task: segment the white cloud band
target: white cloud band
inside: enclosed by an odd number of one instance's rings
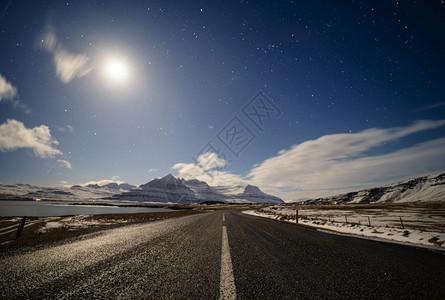
[[[258,186],[266,192],[280,197],[287,201],[308,198],[314,198],[333,195],[388,183],[396,179],[423,175],[445,170],[445,162],[443,158],[445,151],[445,137],[423,142],[399,149],[387,148],[385,153],[377,148],[407,136],[425,131],[439,128],[445,126],[445,119],[434,121],[419,121],[409,126],[389,128],[387,129],[373,128],[352,134],[335,134],[323,136],[317,139],[294,145],[289,149],[280,151],[276,156],[270,158],[254,166],[246,179],[238,175],[214,169],[223,166],[228,162],[219,158],[213,153],[206,153],[200,156],[196,163],[179,163],[174,165],[172,169],[178,170],[178,176],[187,179],[194,178],[205,181],[211,185],[240,185],[249,183]]]

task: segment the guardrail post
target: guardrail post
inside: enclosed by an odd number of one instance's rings
[[[20,237],[25,225],[26,219],[28,217],[24,216],[22,219],[21,223],[20,223],[17,231],[16,238]]]

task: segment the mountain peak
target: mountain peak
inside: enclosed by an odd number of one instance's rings
[[[166,180],[177,179],[170,173],[167,174],[167,175],[161,178],[161,179]]]
[[[264,194],[259,188],[259,187],[248,184],[245,188],[244,193],[249,194]]]
[[[165,176],[161,178],[157,178],[152,180],[147,183],[140,186],[143,189],[152,188],[150,187],[161,188],[175,188],[179,186],[183,185],[180,180],[175,178],[172,174],[171,175],[170,173]]]

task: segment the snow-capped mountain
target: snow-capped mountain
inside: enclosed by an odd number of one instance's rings
[[[188,180],[177,178],[170,174],[162,178],[156,179],[149,182],[127,192],[114,195],[111,199],[128,200],[162,203],[179,203],[186,204],[199,203],[209,201],[214,201],[232,203],[283,203],[283,199],[264,193],[257,187],[249,185],[243,187],[239,186],[235,187],[210,187],[207,183],[196,179]]]
[[[397,203],[423,201],[445,201],[445,173],[421,177],[420,177],[381,187],[372,188],[335,196],[306,201],[306,203],[321,204],[356,204],[379,203]]]
[[[110,197],[119,192],[123,192],[136,187],[125,183],[118,184],[116,183],[110,183],[104,185],[92,184],[84,186],[82,185],[74,185],[70,187],[41,187],[24,184],[4,185],[0,185],[0,199],[37,199],[35,198],[51,200],[69,200],[76,201],[96,199],[100,199],[106,197]]]
[[[281,199],[271,195],[264,193],[257,187],[249,185],[245,186],[215,187],[211,187],[205,182],[196,179],[188,180],[177,178],[170,174],[162,178],[154,179],[149,182],[138,187],[125,183],[118,184],[114,182],[105,184],[74,185],[70,187],[61,187],[54,188],[33,186],[26,184],[4,185],[0,185],[0,199],[27,199],[66,200],[77,201],[97,199],[116,200],[141,201],[155,203],[172,203],[191,204],[212,201],[230,203],[284,203]]]

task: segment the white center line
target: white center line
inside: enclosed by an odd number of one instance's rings
[[[221,264],[220,287],[220,299],[236,299],[236,291],[233,273],[232,264],[230,253],[230,251],[226,226],[222,226],[222,241]]]
[[[223,216],[222,221],[225,222],[225,214],[223,214]]]

